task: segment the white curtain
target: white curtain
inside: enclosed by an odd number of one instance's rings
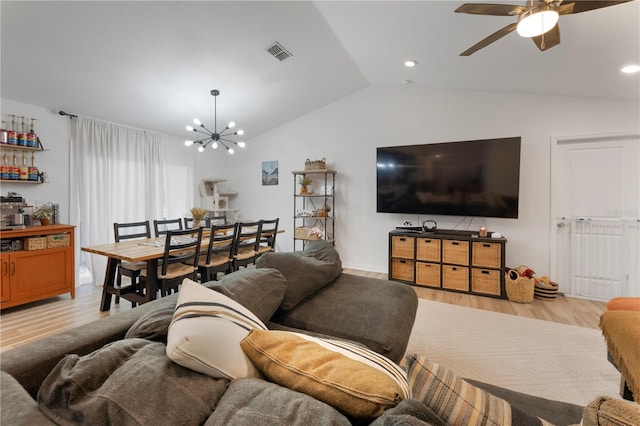
[[[81,246],[105,244],[114,241],[113,223],[182,217],[186,216],[193,204],[194,184],[194,158],[177,139],[160,134],[81,117],[72,120],[71,164],[72,170],[72,181],[76,186],[70,190],[77,208],[79,239]],[[81,266],[86,264],[96,285],[102,285],[106,264],[106,257],[81,252]]]

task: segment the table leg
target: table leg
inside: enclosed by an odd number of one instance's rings
[[[145,282],[146,288],[145,290],[146,294],[147,301],[155,300],[158,291],[157,278],[158,258],[147,260],[147,273]]]
[[[105,279],[103,285],[102,299],[101,300],[100,311],[109,311],[111,303],[112,295],[108,290],[110,288],[114,288],[115,279],[118,262],[116,259],[109,257],[107,262],[107,266],[105,274]]]

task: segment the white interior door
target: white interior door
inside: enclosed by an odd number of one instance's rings
[[[553,139],[552,143],[551,206],[552,213],[551,248],[551,268],[566,295],[606,300],[612,297],[628,295],[640,295],[640,275],[639,271],[640,255],[640,139],[638,135],[615,135],[607,136]]]

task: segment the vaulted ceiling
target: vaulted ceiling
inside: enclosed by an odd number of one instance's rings
[[[640,75],[623,75],[618,68],[628,63],[640,64],[640,1],[632,2],[560,18],[562,43],[543,53],[530,41],[513,33],[466,58],[458,55],[468,47],[509,23],[516,18],[457,14],[453,12],[463,1],[199,1],[122,1],[5,1],[1,3],[1,94],[3,98],[185,137],[189,136],[183,127],[196,117],[209,124],[213,119],[213,100],[210,89],[221,90],[217,102],[219,123],[235,120],[246,132],[247,139],[371,85],[402,86],[458,90],[490,91],[640,100]],[[293,55],[281,62],[264,50],[277,41]],[[403,66],[404,59],[415,59],[419,65],[410,69]],[[568,114],[551,108],[544,113]],[[500,3],[524,4],[519,1]]]

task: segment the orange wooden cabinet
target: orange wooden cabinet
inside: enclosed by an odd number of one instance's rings
[[[44,238],[40,240],[49,244],[38,245],[43,248],[0,253],[1,274],[0,289],[0,308],[4,309],[70,292],[72,298],[75,298],[74,245],[74,226],[57,224],[46,226],[34,226],[21,230],[2,231],[1,239],[22,240],[25,247],[29,238]]]

